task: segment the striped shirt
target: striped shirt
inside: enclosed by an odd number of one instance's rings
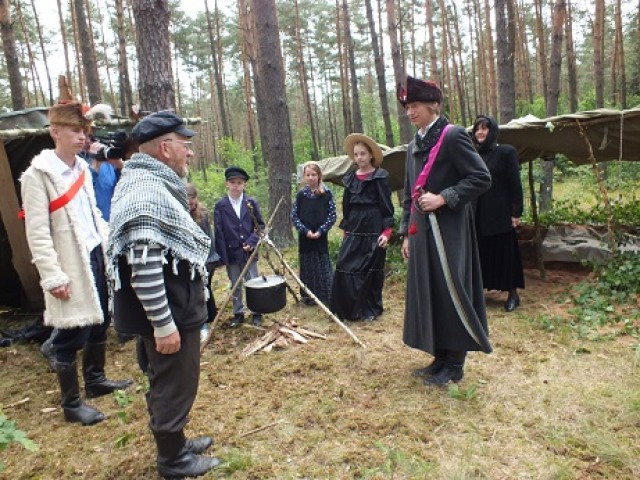
[[[150,244],[138,243],[133,248],[133,257],[130,261],[132,270],[131,285],[141,303],[154,329],[154,337],[165,337],[174,333],[177,329],[170,310],[164,283],[163,267],[164,259],[162,252],[162,247],[157,244]]]

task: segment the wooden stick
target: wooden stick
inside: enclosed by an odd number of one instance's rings
[[[201,343],[200,352],[202,353],[208,344],[212,336],[218,320],[222,315],[239,284],[243,279],[251,263],[257,255],[260,246],[268,236],[268,232],[275,217],[275,215],[283,200],[282,197],[274,209],[274,210],[265,227],[264,234],[260,236],[259,240],[250,256],[246,262],[238,278],[232,287],[225,301],[218,310],[215,318],[211,323],[210,329],[205,340]]]
[[[243,438],[252,434],[255,433],[274,427],[280,424],[286,422],[284,421],[286,420],[282,419],[275,422],[262,426],[239,435],[239,438]]]
[[[315,295],[301,280],[286,262],[282,254],[268,237],[266,240],[267,245],[271,246],[280,259],[284,267],[297,282],[300,286],[316,303],[326,314],[344,330],[345,330],[354,341],[364,348],[367,346],[342,322],[326,307],[322,301],[318,299]]]

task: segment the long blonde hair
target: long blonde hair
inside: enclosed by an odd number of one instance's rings
[[[318,195],[324,195],[326,191],[323,185],[322,180],[322,172],[318,164],[314,162],[308,162],[303,165],[302,174],[304,180],[305,169],[309,168],[317,174],[318,178],[318,189],[317,191]]]

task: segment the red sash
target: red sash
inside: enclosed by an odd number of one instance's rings
[[[49,207],[49,212],[52,213],[68,204],[76,195],[82,187],[84,183],[85,175],[86,170],[83,170],[78,178],[70,187],[67,192],[66,192],[59,197],[50,202]],[[18,212],[18,219],[25,219],[25,213],[24,208]]]

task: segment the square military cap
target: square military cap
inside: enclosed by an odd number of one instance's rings
[[[142,144],[169,133],[176,133],[185,137],[193,137],[197,133],[185,127],[184,119],[175,113],[170,111],[159,111],[151,114],[145,117],[136,124],[132,130],[131,134],[132,138],[140,144]]]

